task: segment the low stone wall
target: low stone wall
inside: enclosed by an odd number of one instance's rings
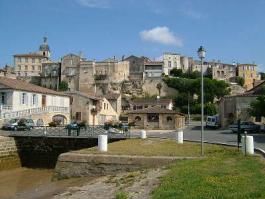
[[[15,140],[14,138],[5,137],[1,137],[0,135],[0,158],[6,157],[9,156],[16,156],[18,153],[18,151]]]
[[[180,160],[189,159],[193,159],[197,157],[179,157],[157,156],[140,156],[118,155],[114,155],[92,154],[83,154],[73,153],[69,153],[65,153],[60,155],[57,162],[55,169],[54,176],[56,179],[60,179],[73,177],[90,176],[109,175],[118,173],[132,171],[152,167],[158,167],[170,164]]]

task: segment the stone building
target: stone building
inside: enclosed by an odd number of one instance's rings
[[[42,63],[42,72],[40,73],[41,79],[41,86],[44,87],[59,91],[59,85],[61,81],[61,63],[59,62],[44,62],[46,63]]]
[[[79,68],[81,60],[82,60],[80,56],[73,54],[68,54],[61,58],[61,80],[64,81],[68,82],[69,89],[70,91],[74,91],[79,90]]]
[[[209,74],[211,74],[213,79],[219,80],[223,80],[227,82],[233,82],[236,75],[236,66],[232,64],[226,64],[218,62],[212,61],[214,62],[207,62],[207,63],[212,66],[209,69]]]
[[[226,96],[222,98],[221,99],[219,105],[219,110],[221,125],[223,127],[227,127],[229,124],[236,123],[237,120],[240,119],[244,121],[249,121],[254,119],[249,115],[249,110],[251,102],[255,101],[258,96],[264,93],[265,81],[263,81],[261,82],[251,89],[245,92],[244,94],[232,96]],[[257,122],[260,122],[261,118],[255,118]]]
[[[149,62],[145,62],[144,67],[145,69],[144,74],[146,78],[161,77],[163,72],[163,66],[164,62],[154,61],[147,61]]]
[[[146,108],[148,108],[152,107],[157,106],[161,108],[165,108],[171,110],[173,109],[173,103],[172,99],[146,99],[142,98],[144,99],[134,99],[129,101],[130,110],[138,110]]]
[[[71,119],[75,121],[84,122],[89,125],[104,125],[104,123],[112,121],[118,121],[120,113],[119,115],[118,111],[120,110],[118,100],[119,102],[120,97],[115,96],[115,100],[114,99],[114,94],[112,98],[108,97],[109,99],[105,97],[100,97],[96,96],[93,94],[89,94],[77,91],[68,91],[64,93],[70,96],[71,96]],[[115,101],[116,101],[116,105],[114,102]]]
[[[180,54],[167,52],[163,54],[163,63],[164,61],[163,67],[163,71],[165,75],[169,75],[171,70],[174,68],[180,69],[184,72],[188,71],[190,64],[190,58],[189,58],[185,56],[181,56]]]
[[[129,62],[129,79],[132,80],[141,80],[142,82],[144,75],[143,77],[144,71],[144,63],[150,61],[149,58],[142,56],[143,57],[139,57],[132,55],[128,57],[123,60]]]
[[[128,122],[134,124],[136,128],[143,129],[156,129],[169,130],[173,130],[177,129],[184,128],[185,124],[185,116],[175,111],[155,106],[156,107],[152,107],[136,110],[128,111]]]
[[[255,64],[237,64],[237,68],[236,75],[240,77],[244,78],[245,82],[244,81],[244,86],[246,89],[247,90],[252,89],[254,84],[255,80],[260,80],[260,75],[257,74],[257,65]]]
[[[42,63],[48,61],[50,57],[50,50],[49,46],[47,42],[47,38],[45,36],[43,44],[40,45],[39,50],[38,52],[23,54],[18,54],[14,55],[14,60],[15,72],[17,76],[39,76],[39,75],[42,70]]]
[[[89,125],[97,125],[99,124],[98,117],[99,113],[101,110],[101,99],[93,95],[91,95],[84,93],[76,91],[69,91],[64,93],[70,96],[71,96],[70,104],[71,108],[71,120],[77,121],[80,122],[84,122]]]

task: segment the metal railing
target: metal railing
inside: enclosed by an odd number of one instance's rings
[[[116,132],[114,133],[104,129],[104,126],[86,126],[76,129],[70,129],[65,126],[52,127],[46,126],[36,126],[29,130],[25,130],[11,131],[10,132],[9,136],[14,137],[43,137],[64,138],[97,138],[99,134],[100,135],[108,135],[109,140],[110,139],[123,139],[130,138],[130,131],[122,131]]]
[[[9,119],[14,118],[25,117],[29,116],[33,114],[40,114],[53,112],[54,113],[58,112],[61,113],[69,113],[70,111],[69,107],[62,107],[52,106],[49,106],[45,107],[40,107],[29,109],[17,111],[3,112],[0,113],[0,119]]]

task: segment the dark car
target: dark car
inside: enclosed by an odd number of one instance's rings
[[[255,124],[254,122],[242,121],[240,124],[240,128],[243,132],[246,131],[249,133],[253,133],[260,132],[260,125]],[[238,125],[236,124],[232,124],[234,125],[230,125],[229,128],[233,133],[236,133],[238,130]]]
[[[33,129],[33,128],[35,125],[33,120],[32,119],[28,119],[22,118],[23,119],[19,119],[18,123],[17,130],[29,130]]]

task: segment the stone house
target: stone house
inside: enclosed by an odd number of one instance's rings
[[[230,82],[234,81],[234,77],[236,76],[236,66],[232,64],[225,64],[217,62],[210,62],[211,67],[209,72],[212,76],[213,79],[219,80],[223,80],[227,82]]]
[[[106,122],[111,121],[117,121],[119,117],[118,113],[116,111],[112,106],[110,102],[104,97],[98,97],[93,94],[88,94],[77,91],[69,91],[64,93],[70,96],[71,96],[71,119],[76,121],[83,122],[84,122],[89,125],[102,125]]]
[[[171,70],[174,68],[180,69],[184,72],[186,72],[189,68],[189,64],[190,60],[189,58],[185,56],[181,56],[180,54],[175,53],[165,52],[163,55],[163,63],[164,61],[163,67],[163,71],[165,75],[169,75]]]
[[[143,129],[153,129],[170,130],[174,130],[182,128],[184,128],[185,124],[185,116],[175,111],[163,108],[158,107],[160,106],[154,106],[156,107],[152,107],[136,110],[132,110],[127,112],[128,116],[128,122],[134,124],[136,128]]]

